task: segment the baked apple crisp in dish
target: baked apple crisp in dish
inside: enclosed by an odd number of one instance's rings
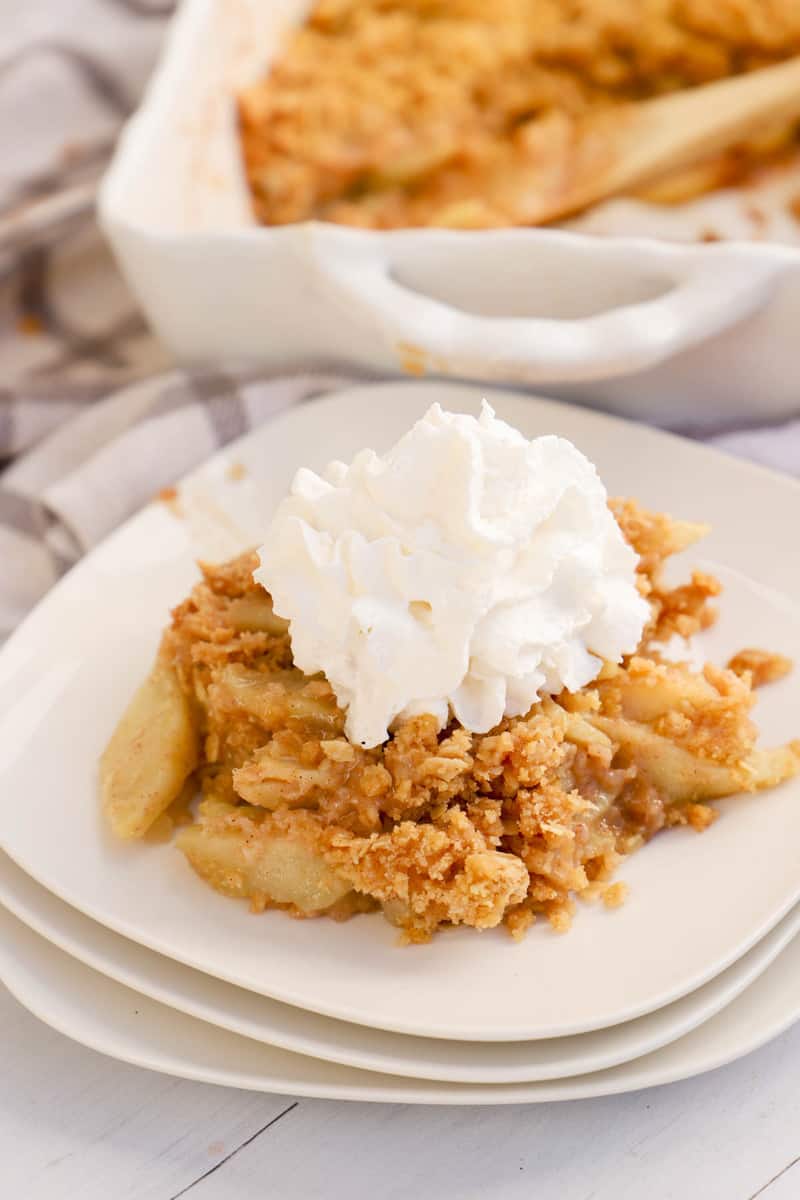
[[[800,54],[800,5],[791,0],[492,0],[317,0],[304,27],[294,31],[267,75],[240,92],[238,102],[243,158],[256,216],[270,226],[315,219],[375,229],[427,226],[476,229],[538,224],[542,194],[556,193],[572,170],[571,151],[591,122],[598,122],[594,155],[600,170],[608,160],[608,135],[632,104],[669,93],[697,87]],[[797,129],[783,120],[716,157],[694,163],[652,184],[646,198],[672,203],[739,181],[755,164],[790,154],[797,144]]]
[[[103,807],[114,833],[125,839],[171,837],[197,873],[220,893],[248,901],[253,912],[275,907],[297,917],[382,911],[409,942],[427,941],[441,926],[505,927],[518,939],[539,916],[559,931],[569,928],[577,897],[615,907],[625,899],[625,885],[613,879],[620,861],[661,831],[681,824],[703,832],[718,816],[711,801],[775,786],[800,771],[800,743],[762,750],[750,714],[755,688],[788,672],[787,659],[746,647],[728,665],[696,669],[665,654],[714,622],[718,581],[698,570],[676,587],[665,582],[663,564],[703,536],[706,527],[647,510],[634,500],[609,500],[594,467],[569,441],[551,435],[529,441],[485,406],[479,419],[434,406],[384,457],[365,449],[348,465],[334,461],[322,475],[301,469],[267,530],[264,546],[220,565],[201,565],[202,578],[173,613],[150,674],[130,703],[101,759]]]

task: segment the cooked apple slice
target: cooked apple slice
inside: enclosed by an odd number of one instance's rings
[[[136,692],[113,734],[100,760],[100,776],[103,807],[113,832],[122,839],[141,838],[177,797],[198,761],[198,737],[189,702],[172,667],[163,658],[159,658],[148,676]]]

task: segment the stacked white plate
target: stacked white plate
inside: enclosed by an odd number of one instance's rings
[[[435,398],[451,409],[477,411],[482,392],[455,385],[393,384],[356,388],[286,413],[215,457],[181,486],[179,505],[153,504],[115,533],[61,582],[4,647],[0,660],[0,978],[24,1005],[59,1030],[101,1051],[157,1070],[252,1089],[341,1098],[434,1103],[497,1103],[575,1098],[624,1091],[686,1077],[748,1053],[800,1017],[800,853],[799,784],[721,802],[721,819],[702,837],[683,829],[664,835],[627,861],[621,874],[631,889],[627,904],[613,912],[581,905],[571,932],[562,938],[537,925],[520,945],[503,932],[457,929],[422,947],[399,948],[396,931],[378,916],[296,922],[275,911],[257,916],[206,888],[171,844],[118,844],[107,833],[99,812],[96,763],[105,742],[151,659],[168,612],[194,582],[196,557],[223,557],[257,541],[298,465],[320,468],[332,457],[348,458],[364,444],[386,449]],[[720,663],[744,645],[766,645],[800,660],[800,556],[789,540],[800,525],[800,487],[791,481],[661,433],[581,410],[505,393],[488,394],[498,413],[530,436],[552,431],[569,437],[595,461],[612,494],[635,494],[645,505],[713,525],[700,564],[725,584],[722,620],[695,651]],[[800,734],[800,684],[792,676],[761,693],[756,714],[765,743],[778,743]]]

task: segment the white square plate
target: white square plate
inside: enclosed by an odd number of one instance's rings
[[[632,890],[627,905],[613,913],[581,907],[570,935],[560,938],[538,925],[519,946],[502,931],[455,930],[422,947],[400,950],[393,929],[377,915],[339,925],[324,920],[297,922],[275,912],[256,917],[196,879],[175,847],[117,844],[103,826],[97,798],[96,759],[151,658],[170,605],[179,600],[195,578],[192,541],[198,530],[213,533],[232,550],[231,520],[240,512],[244,540],[255,540],[299,464],[321,468],[330,457],[348,457],[364,444],[386,449],[435,398],[451,408],[477,412],[481,392],[456,385],[396,384],[358,388],[286,413],[213,459],[183,490],[187,520],[160,503],[148,507],[81,563],[45,600],[0,653],[0,784],[0,846],[42,885],[91,917],[149,948],[254,991],[331,1016],[393,1031],[466,1040],[523,1040],[581,1033],[626,1021],[674,1001],[725,969],[777,923],[800,896],[800,783],[722,803],[722,817],[702,838],[684,829],[665,834],[625,864],[623,875]],[[800,621],[792,599],[800,594],[800,561],[793,538],[800,521],[799,485],[668,435],[551,402],[489,392],[496,411],[530,436],[553,431],[571,438],[596,462],[612,493],[634,494],[647,506],[709,521],[714,526],[701,565],[720,574],[726,586],[722,620],[702,647],[718,663],[743,644],[766,645],[800,659]],[[793,677],[763,692],[757,714],[768,744],[799,734],[798,681]],[[249,473],[239,484],[226,478],[234,461]]]

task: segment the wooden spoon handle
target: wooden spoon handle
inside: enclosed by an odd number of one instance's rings
[[[580,122],[556,184],[543,196],[533,223],[551,221],[723,151],[758,132],[763,126],[800,119],[800,56],[776,66],[643,102],[603,111]]]

